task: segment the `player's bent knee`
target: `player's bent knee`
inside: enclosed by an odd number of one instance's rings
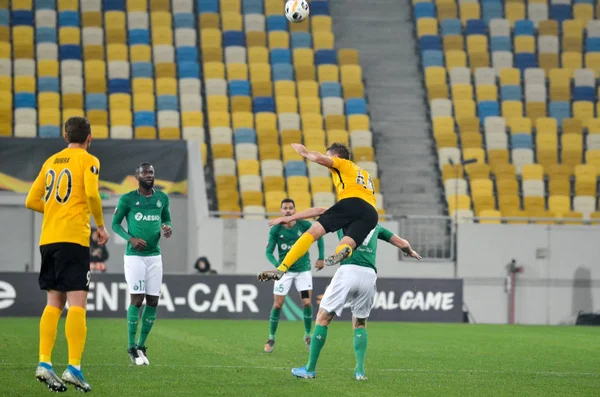
[[[326,232],[323,226],[322,226],[318,221],[313,223],[311,227],[308,229],[306,233],[308,233],[316,240],[326,234]]]
[[[146,304],[149,306],[153,307],[157,307],[159,299],[159,297],[157,296],[150,295],[146,295]]]
[[[144,299],[144,295],[142,294],[132,294],[130,297],[131,305],[138,307],[138,308],[142,306]]]
[[[308,308],[312,305],[310,300],[308,299],[304,299],[302,300],[303,306],[304,308]]]
[[[355,329],[362,328],[366,328],[367,320],[366,318],[359,318],[353,317],[353,328]]]

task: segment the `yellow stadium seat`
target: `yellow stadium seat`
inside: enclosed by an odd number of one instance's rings
[[[200,35],[201,41],[201,45],[202,49],[214,47],[218,48],[222,48],[222,38],[221,31],[217,29],[206,28],[201,30]]]
[[[525,210],[530,211],[537,211],[542,210],[542,212],[545,208],[545,202],[544,197],[532,196],[525,196],[527,197],[523,197],[523,205]]]
[[[518,118],[523,118],[523,105],[521,101],[502,101],[502,115],[505,119]]]
[[[36,81],[34,77],[30,76],[16,76],[14,79],[14,85],[15,93],[36,93]],[[2,90],[10,90],[10,81],[8,85],[4,85],[0,86]]]
[[[237,112],[233,113],[232,118],[232,122],[234,130],[240,128],[254,128],[254,117],[253,113],[249,112]]]
[[[58,93],[48,92],[43,92],[38,94],[38,107],[42,109],[43,108],[60,109],[60,97]]]
[[[181,119],[182,127],[204,127],[204,116],[202,112],[198,111],[187,111],[181,113]],[[216,116],[211,114],[208,118]],[[224,117],[228,117],[227,113]],[[228,124],[228,119],[227,122]]]
[[[277,131],[277,119],[275,113],[270,113],[262,112],[255,115],[255,123],[257,132],[264,130],[272,130]]]
[[[338,52],[338,61],[340,65],[346,65],[353,64],[358,65],[359,63],[359,55],[358,50],[354,49],[347,48],[345,49],[340,49]],[[420,18],[419,21],[421,20]]]
[[[39,124],[43,126],[44,125],[52,125],[59,126],[61,123],[60,112],[60,108],[43,108],[38,111],[39,117]]]
[[[100,110],[90,110],[86,112],[86,116],[90,122],[92,126],[98,125],[100,126],[104,126],[108,125],[108,115],[106,111]]]
[[[594,117],[594,107],[592,102],[584,101],[574,101],[573,104],[573,117],[578,120],[582,123],[583,127],[588,127],[588,120],[595,118]]]
[[[156,96],[163,95],[177,95],[177,81],[173,78],[158,78],[156,81]]]
[[[562,26],[563,34],[563,38],[562,43],[563,47],[563,51],[576,51],[581,52],[582,48],[583,27],[583,23],[578,20],[565,20]]]
[[[507,124],[509,127],[512,134],[517,133],[521,133],[532,134],[532,124],[531,119],[528,118],[518,117],[507,120]]]
[[[252,84],[252,93],[253,97],[259,97],[257,96],[267,97],[271,97],[273,92],[272,85],[271,81],[253,81]]]
[[[429,100],[438,99],[447,99],[448,97],[448,90],[446,85],[433,85],[427,88]]]
[[[304,140],[305,144],[310,145],[323,145],[325,141],[325,132],[320,128],[316,128],[318,129],[305,129],[303,134],[304,136]]]
[[[504,68],[500,70],[500,86],[507,85],[521,85],[521,78],[519,69],[513,68]]]
[[[263,185],[265,193],[267,193],[275,191],[284,191],[285,189],[285,181],[283,177],[281,176],[267,176],[263,178]]]
[[[521,167],[521,175],[523,180],[543,180],[544,176],[544,168],[539,164],[526,164]]]
[[[339,82],[339,68],[335,65],[320,65],[317,70],[318,72],[318,79],[320,83],[327,82]],[[349,66],[354,66],[353,64]]]
[[[176,70],[176,65],[173,63],[158,63],[156,64],[155,65],[155,77],[158,79],[164,78],[168,78],[175,79],[177,75]]]
[[[168,27],[152,27],[152,45],[173,45],[173,30]]]
[[[134,96],[145,94],[143,95],[154,95],[154,79],[148,78],[134,78],[133,81],[133,90]]]
[[[37,62],[37,71],[38,77],[58,77],[58,72],[59,66],[57,61],[53,60],[41,60]],[[103,68],[102,73],[103,74],[105,73]]]
[[[228,63],[226,67],[227,71],[227,81],[238,80],[248,80],[248,68],[246,64]]]
[[[490,166],[494,167],[500,164],[508,164],[509,162],[509,153],[507,149],[493,149],[488,151],[488,162]]]
[[[83,109],[83,95],[81,94],[76,93],[73,93],[69,94],[63,94],[62,99],[62,106],[63,110],[74,109]]]
[[[573,176],[573,169],[563,164],[553,164],[545,169],[550,179],[569,179],[572,174]]]
[[[429,67],[425,69],[425,77],[426,87],[429,87],[433,85],[446,85],[446,70],[442,67]]]
[[[258,63],[269,63],[269,52],[267,48],[265,47],[250,47],[248,50],[248,62],[249,64]]]
[[[334,142],[343,143],[347,145],[349,144],[349,137],[347,131],[343,130],[328,130],[327,133],[327,145],[330,145],[334,143]]]
[[[20,45],[29,44],[33,44],[33,28],[30,26],[21,25],[17,25],[12,27],[12,37],[16,48]]]
[[[543,20],[545,21],[540,21],[539,26],[539,35],[542,36],[546,35],[549,36],[558,36],[558,24],[556,20]],[[525,18],[521,18],[519,19],[523,19]]]
[[[478,214],[482,218],[488,218],[486,219],[482,219],[478,222],[481,224],[499,224],[501,223],[501,219],[500,219],[502,215],[499,211],[491,209],[487,210],[483,210]]]
[[[469,164],[465,166],[465,170],[470,179],[490,179],[490,169],[489,165],[480,163],[475,163],[473,164]],[[470,157],[464,157],[467,159]]]
[[[211,48],[206,48],[202,49],[203,57],[203,61],[206,62],[222,62],[223,58],[223,49],[219,47],[209,47]]]
[[[262,206],[263,204],[263,194],[262,192],[250,191],[245,191],[247,192],[242,192],[242,202],[244,207],[249,206]]]
[[[207,98],[207,109],[209,113],[214,112],[227,112],[229,109],[229,104],[228,97],[224,95],[209,95]]]
[[[441,133],[447,133],[449,132],[454,133],[454,119],[449,116],[439,116],[434,118],[433,118],[432,122],[433,126],[433,131],[434,137]]]
[[[312,113],[306,112],[301,113],[301,122],[303,130],[316,129],[323,129],[323,121],[322,117],[319,113],[313,112]]]
[[[217,159],[226,158],[224,159],[233,158],[233,146],[230,144],[222,143],[224,144],[213,144],[212,146],[212,150],[213,158]]]
[[[313,113],[321,114],[321,102],[319,98],[301,97],[299,101],[300,114]]]
[[[227,13],[235,13],[240,14],[241,10],[241,0],[220,0],[220,9],[222,14]]]
[[[514,179],[504,179],[496,182],[497,184],[497,188],[499,196],[508,195],[518,195],[518,182]]]
[[[546,117],[547,112],[546,111],[546,102],[526,102],[526,116],[531,119],[535,122],[537,119],[541,118]]]
[[[469,54],[469,61],[471,69],[474,71],[478,68],[486,68],[490,66],[489,61],[489,55],[487,51],[483,52],[473,52]]]
[[[345,130],[346,128],[346,118],[342,115],[330,115],[325,118],[325,127],[327,131],[334,130]]]
[[[493,210],[495,209],[495,200],[494,196],[488,195],[483,196],[472,196],[473,205],[475,209],[475,214],[479,217],[482,211]]]
[[[459,179],[463,178],[464,174],[464,171],[462,166],[460,165],[456,165],[444,164],[442,168],[442,178],[445,183],[448,179]]]
[[[286,179],[287,185],[287,189],[290,194],[296,191],[300,191],[307,192],[309,189],[309,179],[305,176],[291,176]]]
[[[267,40],[266,35],[266,33],[262,31],[251,31],[246,33],[246,43],[248,48],[257,47],[266,47]]]
[[[276,99],[276,107],[277,113],[298,113],[298,102],[295,96],[294,97],[288,96],[277,96]]]
[[[314,65],[301,65],[295,67],[296,81],[301,82],[299,81],[304,81],[308,80],[311,81],[315,81],[316,79],[316,69]]]
[[[312,33],[321,32],[332,32],[332,20],[330,16],[321,15],[317,15],[312,17],[310,23],[311,21],[311,27]]]
[[[466,40],[467,44],[467,52],[469,53],[480,52],[484,52],[488,51],[488,43],[487,36],[483,35],[476,34],[474,35],[468,35]]]
[[[308,33],[309,31],[309,20],[305,20],[305,21],[299,23],[295,23],[289,24],[289,28],[291,33],[300,32],[304,32]]]
[[[371,147],[353,147],[352,150],[352,157],[353,161],[374,161],[374,149]]]
[[[463,37],[458,35],[447,35],[443,37],[443,50],[446,51],[458,50],[460,51],[464,50],[464,46]]]
[[[110,112],[110,119],[111,125],[119,126],[132,126],[132,115],[131,111],[125,110],[114,110]]]
[[[109,132],[108,127],[104,125],[100,126],[101,125],[95,125],[97,126],[92,126],[92,134],[94,139],[108,139],[109,137]]]
[[[509,179],[513,181],[516,177],[516,167],[512,164],[498,164],[493,167],[493,172],[495,175],[497,181]]]
[[[352,115],[348,117],[348,129],[350,132],[358,130],[363,131],[370,131],[370,125],[369,116],[365,115]]]
[[[456,133],[453,132],[449,133],[442,133],[438,135],[435,137],[436,141],[436,144],[438,148],[452,147],[456,148],[457,146],[457,138]]]
[[[270,49],[281,48],[285,49],[289,48],[289,33],[281,31],[272,31],[268,33],[268,43]]]
[[[281,131],[281,144],[284,145],[289,145],[293,143],[297,143],[302,142],[302,135],[301,131],[297,130],[288,130],[290,129]]]
[[[243,23],[241,14],[234,12],[225,12],[221,14],[222,18],[221,19],[221,27],[223,31],[243,31]]]
[[[320,176],[322,177],[311,177],[310,180],[311,191],[313,194],[323,192],[332,192],[333,185],[330,177]]]
[[[111,94],[109,97],[109,108],[112,110],[131,110],[131,96],[128,94]]]
[[[344,98],[345,100],[353,98],[363,98],[365,97],[365,93],[364,86],[362,83],[344,83],[343,85],[342,83]]]
[[[296,86],[294,82],[290,81],[277,81],[274,83],[275,89],[275,96],[278,97],[296,97]]]
[[[244,96],[234,96],[232,97],[231,98],[231,112],[235,114],[235,113],[240,112],[251,112],[252,110],[252,101],[250,97]]]
[[[460,3],[460,18],[464,26],[468,20],[473,19],[477,20],[481,18],[480,11],[480,7],[479,3]]]
[[[535,124],[537,133],[550,133],[556,135],[557,133],[557,120],[554,118],[550,118],[542,117],[544,118],[539,118],[537,119]]]
[[[252,83],[259,81],[271,81],[271,66],[268,64],[250,64],[250,79]]]
[[[471,100],[473,97],[473,87],[469,84],[455,84],[451,86],[452,97],[453,101],[464,100]]]
[[[476,90],[477,100],[478,102],[485,101],[498,101],[498,93],[496,85],[481,85],[477,85]]]
[[[505,5],[505,18],[510,21],[513,26],[515,21],[525,19],[525,6],[523,3],[513,2],[507,2]]]
[[[583,63],[582,56],[581,52],[564,52],[562,55],[562,67],[569,69],[574,70],[582,68]]]
[[[133,100],[133,107],[134,111],[155,111],[155,101],[154,96],[144,95],[134,95]]]
[[[303,157],[298,154],[291,146],[286,146],[282,147],[282,158],[284,163],[286,163],[290,161],[303,161]]]
[[[454,111],[456,120],[459,121],[465,118],[471,118],[475,117],[476,111],[476,106],[474,101],[470,99],[466,100],[454,100],[454,107],[455,105]]]
[[[221,62],[208,62],[203,64],[204,79],[225,79],[225,65]]]
[[[310,65],[314,65],[314,52],[312,49],[304,48],[297,48],[293,50],[293,66]]]
[[[442,20],[447,19],[453,19],[457,18],[457,7],[455,1],[436,1],[438,19]]]
[[[516,53],[536,53],[535,44],[535,38],[532,36],[516,36],[514,40],[514,47]]]
[[[157,135],[157,132],[155,127],[151,127],[148,126],[144,127],[136,127],[134,133],[135,140],[136,139],[146,139],[151,140],[156,139]]]
[[[450,70],[455,67],[466,67],[467,63],[466,53],[463,51],[449,51],[445,53],[446,61],[446,69]]]
[[[280,145],[278,144],[260,144],[259,147],[259,153],[261,161],[268,160],[281,160]]]
[[[585,64],[586,68],[594,70],[595,74],[596,74],[596,78],[600,77],[600,53],[594,52],[588,52],[585,56]]]
[[[103,60],[105,59],[105,55],[104,46],[100,45],[84,45],[83,48],[84,59],[87,61],[88,60]]]
[[[565,118],[567,119],[563,119],[562,130],[563,130],[563,134],[576,134],[581,135],[583,132],[583,125],[581,120],[573,118]]]
[[[220,127],[230,127],[230,114],[227,112],[213,112],[208,115],[209,119],[209,128]],[[187,114],[192,112],[183,112],[182,118]],[[201,113],[199,112],[193,112],[196,113]],[[200,126],[202,125],[197,125]]]
[[[75,27],[63,27],[59,29],[59,41],[60,45],[66,45],[71,44],[76,45],[80,45],[81,42],[80,29]]]
[[[499,207],[502,212],[513,210],[518,210],[520,207],[520,200],[518,194],[514,193],[515,194],[502,194],[498,196],[498,201]]]
[[[479,164],[485,164],[486,162],[485,155],[485,151],[481,148],[473,148],[469,149],[464,149],[463,152],[463,157],[465,160],[469,160],[473,159],[477,160],[478,165]]]
[[[452,213],[456,210],[461,209],[470,209],[471,207],[471,200],[469,196],[465,195],[453,195],[448,197],[448,201],[449,213],[453,214]]]
[[[478,132],[469,132],[463,133],[462,131],[460,135],[461,137],[461,146],[466,149],[467,148],[481,148],[482,146],[482,135]]]
[[[362,68],[358,65],[345,65],[340,68],[341,82],[342,84],[353,83],[362,83]]]
[[[591,19],[593,19],[594,13],[593,4],[588,4],[581,3],[573,5],[573,13],[574,19],[579,21],[585,25]]]
[[[108,62],[117,61],[128,61],[128,55],[127,46],[123,44],[110,44],[106,46],[107,50],[107,58]],[[133,46],[132,48],[132,61],[133,59]],[[148,52],[149,50],[149,46],[144,46],[147,47]],[[149,56],[148,57],[147,61],[150,61]],[[139,46],[134,46],[137,47]],[[148,54],[149,55],[149,51]]]
[[[151,50],[150,46],[146,45],[134,45],[130,47],[130,52],[131,62],[151,62]],[[116,54],[112,55],[113,54],[109,55],[109,59],[117,60],[124,57]],[[109,47],[114,46],[114,44],[107,46]],[[116,48],[113,52],[117,51]],[[119,47],[120,50],[123,47]]]
[[[551,178],[548,185],[548,190],[550,195],[561,195],[570,196],[570,181],[566,178]]]
[[[547,73],[551,70],[559,67],[559,55],[556,53],[539,53],[538,57],[538,61],[541,68]]]
[[[148,4],[147,0],[127,0],[127,9],[129,12],[142,11],[147,11]]]
[[[15,42],[15,44],[13,50],[14,50],[13,59],[32,59],[34,56],[34,48],[33,43],[28,42],[26,43],[21,43]]]
[[[313,34],[313,46],[314,50],[330,49],[334,49],[334,37],[333,33],[329,32],[317,32]]]

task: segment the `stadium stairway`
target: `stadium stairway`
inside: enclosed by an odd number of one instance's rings
[[[377,0],[377,7],[363,0],[346,0],[330,2],[337,48],[351,47],[359,50],[364,75],[368,83],[366,87],[381,181],[388,212],[409,215],[444,215],[437,162],[433,149],[432,136],[426,131],[429,124],[422,81],[411,13],[412,8],[408,0]],[[387,10],[384,17],[381,13],[382,9]]]

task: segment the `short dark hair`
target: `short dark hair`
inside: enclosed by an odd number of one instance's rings
[[[326,150],[330,152],[337,155],[341,158],[349,160],[350,158],[350,151],[347,145],[343,143],[337,142],[332,143]]]
[[[67,139],[69,143],[84,143],[88,137],[91,133],[91,129],[90,122],[84,117],[75,116],[68,119],[65,123],[65,132]]]
[[[294,207],[295,209],[295,203],[293,199],[289,198],[284,198],[286,199],[283,199],[281,203],[280,208],[286,203],[291,203]]]
[[[140,171],[142,168],[149,167],[153,167],[152,164],[151,164],[147,162],[141,162],[136,168],[136,173]]]

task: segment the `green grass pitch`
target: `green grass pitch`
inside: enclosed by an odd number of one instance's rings
[[[126,323],[124,319],[88,319],[88,336],[83,365],[85,375],[96,396],[307,396],[311,395],[356,396],[600,396],[600,342],[598,329],[582,327],[557,327],[375,323],[369,324],[369,344],[366,363],[367,382],[355,382],[352,377],[354,362],[351,325],[347,322],[333,322],[317,370],[317,378],[312,380],[294,379],[289,369],[307,363],[307,351],[302,341],[303,327],[301,322],[280,322],[274,353],[266,354],[262,350],[268,331],[268,321],[157,320],[148,342],[149,367],[136,367],[130,364],[126,351]],[[38,318],[1,318],[0,323],[0,396],[46,396],[50,392],[34,379],[38,345]],[[53,358],[54,367],[60,375],[64,369],[67,358],[63,315]],[[78,393],[71,388],[65,395]]]

